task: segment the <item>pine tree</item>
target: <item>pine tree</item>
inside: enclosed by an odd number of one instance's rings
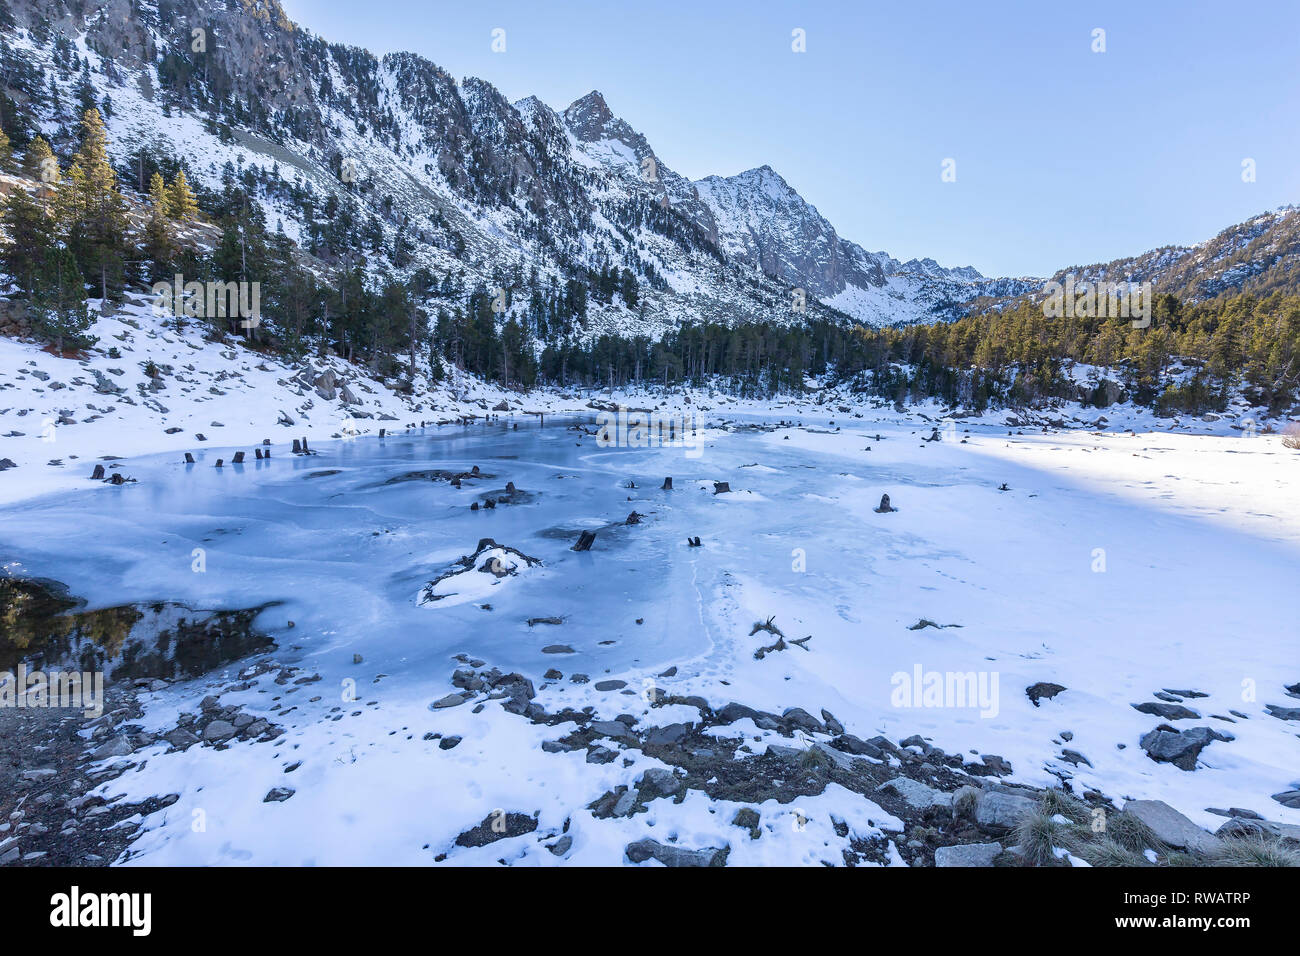
[[[5,133],[3,129],[0,129],[0,172],[10,173],[13,169],[13,151],[9,136]]]
[[[21,291],[31,295],[36,288],[38,275],[47,254],[54,244],[53,222],[43,206],[32,199],[25,190],[19,189],[9,197],[0,213],[0,220],[10,241],[0,249],[0,265],[16,283]]]
[[[170,220],[170,197],[161,175],[155,171],[151,179],[150,186],[151,213],[145,231],[143,253],[150,266],[150,279],[166,278],[171,272],[176,250]]]
[[[86,307],[83,279],[72,254],[66,247],[51,246],[46,252],[37,281],[31,308],[34,331],[53,343],[59,353],[69,350],[78,350],[90,347],[97,339],[87,333],[94,322]]]
[[[102,298],[107,301],[110,276],[115,284],[121,277],[127,224],[124,201],[116,187],[116,176],[108,159],[106,131],[98,111],[92,108],[83,115],[83,136],[81,148],[75,156],[60,194],[60,219],[67,231],[68,243],[86,275],[98,279]]]
[[[197,202],[188,184],[184,171],[180,169],[169,188],[170,216],[173,220],[180,221],[192,220],[197,217],[199,211]]]

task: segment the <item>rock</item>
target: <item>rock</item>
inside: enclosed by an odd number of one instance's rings
[[[100,760],[118,756],[124,756],[132,753],[133,749],[129,741],[124,737],[116,737],[96,749],[91,755],[93,760]]]
[[[635,791],[627,790],[622,793],[617,799],[610,814],[615,817],[623,817],[631,814],[636,803],[637,795]]]
[[[1232,741],[1232,736],[1221,734],[1209,727],[1196,727],[1180,732],[1166,725],[1161,725],[1140,738],[1140,745],[1154,761],[1172,763],[1181,770],[1188,771],[1194,770],[1199,753],[1212,741]]]
[[[977,824],[982,827],[1008,830],[1014,828],[1025,814],[1032,812],[1036,807],[1036,802],[1029,797],[1020,794],[997,791],[986,791],[980,795],[976,805],[975,819]]]
[[[1289,721],[1300,721],[1300,708],[1287,708],[1272,704],[1266,704],[1266,711],[1272,716],[1279,719]]]
[[[826,732],[836,736],[844,734],[845,730],[843,726],[830,712],[823,708],[820,710],[825,726]]]
[[[227,720],[213,720],[203,729],[203,740],[210,743],[215,743],[227,740],[236,735],[236,728]]]
[[[645,739],[645,745],[668,746],[676,743],[688,735],[693,728],[692,724],[679,722],[651,729]]]
[[[732,492],[729,486],[729,482],[721,481],[714,481],[714,495]]]
[[[1195,853],[1208,853],[1220,845],[1217,839],[1163,801],[1153,800],[1130,800],[1124,804],[1123,813],[1130,815],[1146,825],[1161,842],[1173,848]]]
[[[1004,851],[1000,843],[980,843],[940,847],[935,850],[935,866],[939,868],[966,867],[991,867],[995,858]]]
[[[270,790],[263,799],[263,803],[276,802],[283,802],[288,800],[296,792],[294,789],[285,787],[277,787]]]
[[[951,796],[916,780],[901,776],[885,782],[877,788],[877,792],[893,793],[914,809],[926,809],[932,807],[951,807]]]
[[[826,729],[824,725],[802,708],[794,707],[783,712],[782,719],[790,725],[812,733],[825,733]]]
[[[609,691],[621,689],[626,687],[626,681],[614,679],[598,681],[594,684],[594,688],[599,691]]]
[[[589,726],[591,730],[602,736],[616,738],[629,738],[634,737],[627,725],[616,720],[600,721],[593,721]]]
[[[1199,719],[1201,714],[1191,709],[1176,703],[1163,703],[1148,702],[1140,704],[1131,704],[1132,707],[1142,713],[1161,717],[1168,720],[1191,719]]]
[[[1068,688],[1061,685],[1049,682],[1038,682],[1026,688],[1026,694],[1036,708],[1041,699],[1051,699]]]
[[[573,839],[571,835],[565,834],[547,848],[552,854],[558,857],[562,857],[568,852],[572,845]]]
[[[673,490],[673,481],[672,477],[666,477],[662,485],[660,490]]]
[[[1215,832],[1215,836],[1222,838],[1262,837],[1270,836],[1300,844],[1300,825],[1279,823],[1258,818],[1253,818],[1234,815]]]
[[[451,693],[432,703],[429,708],[436,710],[454,707],[465,703],[468,698],[458,693]]]
[[[836,748],[851,754],[869,757],[876,760],[884,760],[886,752],[874,744],[862,740],[850,734],[842,734],[833,741]]]
[[[1270,797],[1284,806],[1293,809],[1300,809],[1300,789],[1295,789],[1274,794]]]
[[[675,846],[662,844],[650,838],[646,838],[627,845],[625,851],[627,858],[634,863],[641,863],[653,858],[667,867],[718,867],[725,866],[730,847],[717,848],[711,847],[693,850]]]
[[[563,644],[553,644],[542,647],[542,653],[547,654],[571,654],[576,652],[571,646]]]
[[[512,812],[496,812],[487,816],[480,824],[458,835],[455,842],[460,847],[480,847],[504,839],[521,835],[536,830],[538,822],[535,818],[522,813]]]
[[[446,736],[439,741],[439,748],[443,750],[449,750],[454,748],[464,739],[458,735]]]
[[[638,788],[644,793],[648,793],[652,796],[667,797],[677,794],[682,789],[682,783],[671,770],[660,768],[651,768],[644,772],[637,784]]]
[[[0,458],[0,472],[17,467],[16,463],[8,458]]]
[[[180,749],[184,749],[200,741],[197,735],[186,729],[181,727],[177,727],[165,734],[164,739],[173,747]]]
[[[616,751],[610,749],[602,746],[593,746],[588,749],[586,758],[586,762],[590,764],[606,764],[611,762],[616,759],[618,755]]]

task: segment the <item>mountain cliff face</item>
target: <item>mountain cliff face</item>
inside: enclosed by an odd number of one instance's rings
[[[474,288],[555,289],[611,269],[634,276],[640,291],[634,306],[618,298],[592,301],[575,335],[658,335],[687,321],[796,323],[795,289],[805,290],[809,312],[873,325],[953,318],[973,303],[1035,293],[1039,279],[987,279],[971,268],[945,268],[928,259],[902,262],[849,241],[767,165],[729,177],[709,176],[695,183],[676,172],[595,90],[559,111],[531,97],[512,104],[485,79],[457,80],[429,60],[410,52],[383,56],[325,40],[290,22],[275,0],[107,0],[91,9],[77,0],[0,0],[0,77],[6,126],[18,146],[39,132],[65,157],[74,147],[78,117],[88,103],[105,111],[115,158],[125,187],[141,188],[144,160],[184,165],[195,183],[215,193],[234,178],[253,189],[268,221],[316,258],[321,272],[360,262],[374,279],[429,269],[449,298]],[[1296,216],[1263,217],[1224,233],[1212,248],[1168,249],[1090,269],[1100,275],[1157,276],[1166,286],[1203,294],[1293,274],[1296,254]],[[366,242],[336,238],[343,225],[365,232]]]

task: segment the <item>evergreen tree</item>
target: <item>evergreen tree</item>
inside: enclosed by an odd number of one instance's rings
[[[9,137],[1,127],[0,130],[0,172],[9,173],[13,171],[13,149]]]
[[[94,322],[86,306],[83,280],[74,257],[66,247],[51,246],[44,257],[33,297],[31,312],[34,330],[55,345],[57,352],[89,348],[97,339],[87,333]]]
[[[176,251],[170,220],[170,197],[161,175],[155,172],[151,178],[150,189],[151,213],[146,225],[143,251],[144,257],[150,265],[150,279],[166,278],[172,271]]]
[[[82,123],[83,135],[81,148],[75,156],[62,189],[60,215],[67,233],[68,243],[85,275],[98,281],[102,298],[108,300],[110,278],[116,286],[122,276],[127,224],[124,201],[116,187],[116,176],[108,158],[106,131],[98,111],[92,108],[85,112]]]
[[[36,288],[38,276],[47,254],[54,244],[53,224],[49,215],[41,204],[33,200],[24,189],[19,189],[8,198],[0,215],[9,242],[0,248],[0,264],[23,292],[31,295]]]
[[[185,221],[195,219],[199,211],[198,205],[194,195],[189,186],[183,170],[179,170],[169,188],[169,200],[170,218],[176,221]]]

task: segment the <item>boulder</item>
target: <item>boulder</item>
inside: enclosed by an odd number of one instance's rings
[[[975,816],[976,822],[979,826],[994,829],[1010,830],[1015,827],[1023,816],[1035,810],[1037,805],[1036,801],[1027,796],[1015,793],[996,791],[988,791],[981,794],[977,800]]]
[[[1170,847],[1200,854],[1211,852],[1219,845],[1219,840],[1163,801],[1155,800],[1130,800],[1125,803],[1122,811],[1146,825],[1161,842]]]
[[[693,850],[671,845],[666,845],[650,838],[646,838],[627,845],[625,851],[627,858],[634,863],[641,863],[653,858],[667,867],[718,867],[725,866],[730,847],[717,848],[709,847]]]
[[[935,866],[939,868],[966,867],[991,867],[995,858],[1004,850],[1001,844],[995,842],[941,847],[935,850]]]

